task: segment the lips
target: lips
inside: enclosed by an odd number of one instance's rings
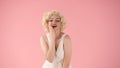
[[[53,28],[57,27],[57,25],[52,25]]]

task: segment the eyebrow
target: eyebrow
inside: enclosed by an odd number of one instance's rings
[[[55,18],[58,19],[62,19],[60,18]],[[49,18],[52,19],[54,18]]]

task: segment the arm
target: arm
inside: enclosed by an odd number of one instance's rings
[[[63,68],[69,68],[70,63],[71,59],[72,51],[72,45],[70,37],[68,35],[65,37],[64,44],[64,50],[65,54],[64,55]]]
[[[43,53],[48,61],[51,62],[54,60],[55,52],[55,42],[54,41],[50,41],[49,44],[49,48],[47,42],[45,42],[44,36],[41,36],[40,40],[41,46]]]

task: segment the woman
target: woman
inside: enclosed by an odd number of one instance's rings
[[[44,15],[43,16],[42,24],[46,32],[46,34],[40,37],[41,48],[44,55],[46,59],[45,63],[43,64],[42,68],[72,68],[70,61],[71,61],[72,50],[71,46],[72,47],[71,39],[69,35],[63,32],[64,27],[65,28],[66,23],[64,19],[64,17],[57,11],[53,10],[49,12],[48,12]]]

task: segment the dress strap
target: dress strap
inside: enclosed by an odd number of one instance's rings
[[[63,60],[64,55],[64,50],[63,45],[64,47],[64,41],[66,35],[68,35],[64,33],[61,38],[60,43],[59,41],[59,46],[58,46],[56,54],[58,58],[57,59],[57,60],[59,63],[62,58]]]
[[[64,33],[62,36],[62,37],[59,44],[61,46],[63,46],[64,42],[64,39],[67,34]]]
[[[64,33],[63,37],[62,35],[62,40],[64,40],[64,37],[68,34]]]

